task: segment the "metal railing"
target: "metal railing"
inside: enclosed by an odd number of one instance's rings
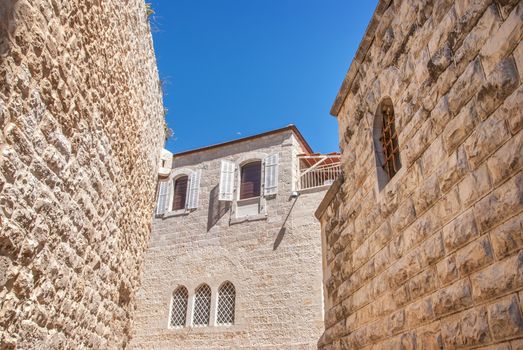
[[[304,166],[300,161],[300,172],[297,184],[297,189],[301,190],[325,186],[333,183],[341,172],[341,168],[339,156],[332,156],[327,155],[323,156],[315,157],[316,162],[310,166]],[[314,158],[310,156],[306,157],[310,159]]]

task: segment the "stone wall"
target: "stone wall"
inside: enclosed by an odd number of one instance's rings
[[[123,349],[129,341],[131,311],[135,304],[134,293],[136,289],[144,251],[148,242],[159,153],[164,140],[163,111],[159,81],[144,2],[140,0],[123,1],[118,0],[90,1],[2,0],[0,6],[0,225],[0,349]]]
[[[325,240],[326,331],[319,341],[319,349],[453,349],[458,348],[523,349],[523,335],[523,129],[523,1],[380,1],[332,110],[338,119],[345,177],[339,191],[328,196],[321,215]],[[392,99],[399,140],[402,169],[379,191],[372,128],[379,103],[386,98]]]
[[[170,212],[154,219],[150,249],[147,254],[133,327],[133,349],[171,349],[175,347],[182,349],[316,349],[316,343],[323,330],[320,224],[312,215],[325,192],[325,188],[300,195],[293,208],[294,201],[290,198],[297,153],[304,153],[293,134],[288,131],[185,155],[174,156],[170,180],[181,174],[201,169],[201,178],[198,209],[183,213]],[[239,221],[234,219],[229,202],[218,202],[221,159],[238,162],[279,153],[279,183],[277,195],[266,199],[267,216],[258,217],[253,221]],[[216,326],[216,302],[218,289],[224,281],[232,281],[236,290],[236,314],[234,326]],[[209,327],[192,327],[191,319],[195,289],[205,282],[212,290],[211,319]],[[172,294],[179,285],[188,288],[189,298],[186,326],[177,328],[168,327]]]

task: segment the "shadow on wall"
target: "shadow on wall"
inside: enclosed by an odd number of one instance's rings
[[[276,250],[279,246],[282,241],[287,230],[286,225],[288,219],[299,197],[295,197],[293,202],[285,219],[274,242],[273,246],[273,250]],[[293,198],[292,196],[289,200],[290,200],[294,199]]]
[[[207,228],[208,233],[224,215],[229,211],[231,204],[230,202],[220,201],[218,200],[219,192],[219,185],[217,185],[210,191],[209,200],[209,206]]]
[[[14,40],[11,39],[15,31],[16,27],[16,22],[14,16],[15,8],[18,0],[1,0],[0,3],[0,57],[5,57],[9,53],[10,49],[10,42]]]

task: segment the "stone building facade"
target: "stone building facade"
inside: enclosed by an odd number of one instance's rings
[[[321,250],[320,226],[313,214],[331,182],[324,178],[313,187],[309,184],[300,185],[298,181],[306,161],[334,160],[333,166],[339,168],[339,155],[328,156],[314,155],[297,129],[291,126],[239,140],[165,157],[159,185],[159,197],[167,193],[166,199],[159,199],[159,207],[164,208],[154,217],[151,242],[146,259],[141,288],[138,294],[138,306],[134,319],[132,349],[316,349],[316,343],[323,330]],[[242,200],[243,175],[246,168],[261,161],[256,171],[261,175],[261,195]],[[179,205],[178,192],[179,178],[187,189],[187,203],[178,210],[173,210],[173,205]],[[229,287],[227,296],[234,295],[232,302],[221,294],[225,285]],[[313,173],[312,168],[302,179]]]
[[[318,344],[320,349],[454,349],[458,348],[523,349],[523,85],[523,1],[472,1],[398,1],[380,0],[330,113],[338,118],[344,177],[337,180],[318,209],[324,237],[325,331]]]
[[[123,349],[129,341],[131,311],[135,304],[134,294],[150,232],[150,214],[153,210],[158,159],[164,140],[163,105],[145,5],[142,0],[121,1],[117,0],[92,1],[2,0],[0,6],[0,180],[0,349]]]

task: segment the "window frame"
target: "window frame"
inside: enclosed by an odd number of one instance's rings
[[[237,295],[235,286],[230,280],[225,281],[219,286],[216,301],[216,316],[215,325],[220,327],[227,326],[234,326],[236,319],[236,297]],[[232,317],[231,315],[232,321],[230,322],[219,322],[220,314],[220,307],[230,307],[231,302],[226,300],[221,302],[224,298],[232,299]],[[228,295],[222,296],[222,290],[230,286],[233,292],[232,295]],[[222,304],[227,303],[229,304]]]
[[[175,288],[171,294],[171,299],[169,311],[168,326],[169,329],[179,329],[183,328],[187,326],[188,317],[189,303],[189,292],[188,288],[183,285],[180,285]],[[174,325],[173,326],[172,321],[175,304],[175,295],[179,290],[184,290],[185,292],[185,298],[184,315],[184,321],[183,325]]]
[[[187,195],[189,188],[189,175],[185,174],[180,174],[172,180],[173,185],[172,202],[170,207],[171,209],[170,211],[178,212],[179,211],[186,210],[187,202]],[[183,207],[177,208],[175,207],[177,190],[177,182],[181,180],[181,179],[185,179],[185,190],[183,194],[183,200],[182,198]]]
[[[376,169],[378,193],[380,192],[401,172],[403,168],[401,160],[400,147],[398,137],[399,132],[396,127],[396,119],[394,111],[394,107],[392,101],[389,97],[385,97],[379,104],[374,117],[372,135]],[[384,128],[384,123],[388,124]]]
[[[196,328],[209,327],[211,326],[211,316],[213,299],[212,296],[212,290],[210,286],[206,283],[202,283],[195,288],[193,298],[192,305],[191,326]],[[200,290],[205,288],[208,289],[208,298],[207,297],[204,299],[209,299],[206,306],[205,304],[207,316],[203,315],[207,318],[207,324],[199,323],[195,323],[196,317],[196,313],[201,311],[198,308],[198,294]],[[200,317],[198,315],[198,320]]]
[[[238,165],[238,172],[237,201],[243,201],[254,200],[254,199],[262,197],[263,191],[263,159],[251,159]],[[242,188],[243,180],[244,168],[252,164],[258,164],[259,168],[258,174],[260,175],[258,179],[259,183],[257,196],[254,190],[255,195],[243,198],[242,197]]]

